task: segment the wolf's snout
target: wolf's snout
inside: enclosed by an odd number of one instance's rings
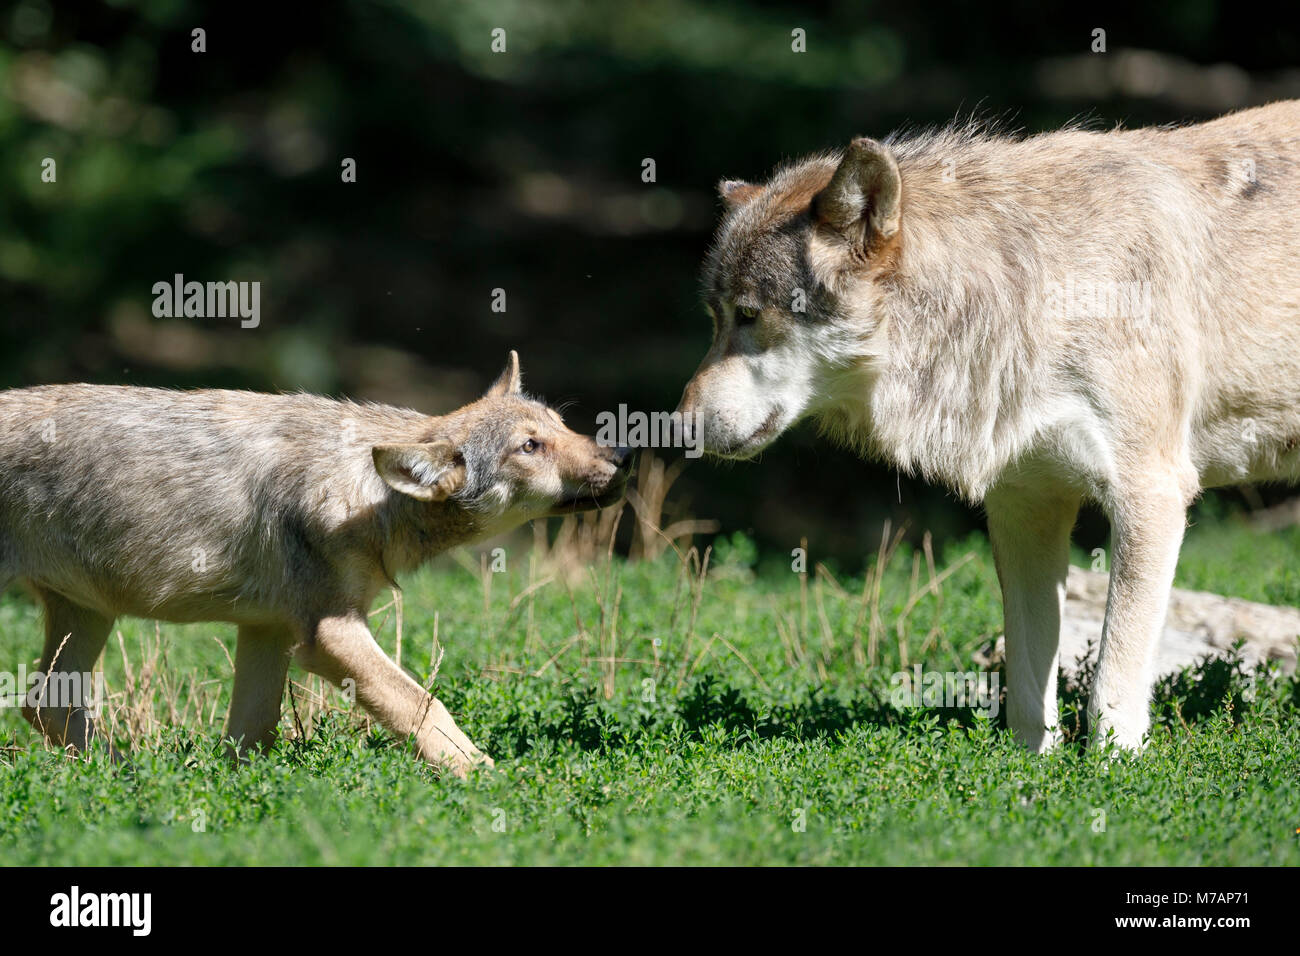
[[[633,460],[633,448],[623,446],[619,446],[612,449],[611,454],[611,459],[617,469],[621,471],[630,471]]]
[[[690,419],[698,403],[696,391],[697,393],[696,379],[693,377],[684,388],[675,413],[680,414],[684,420]]]

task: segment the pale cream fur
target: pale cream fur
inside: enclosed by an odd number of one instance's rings
[[[1075,128],[1019,139],[965,127],[888,141],[856,140],[847,150],[794,163],[762,185],[722,184],[729,209],[706,267],[706,298],[717,324],[713,346],[683,395],[683,410],[700,414],[705,448],[733,457],[751,457],[797,420],[811,416],[838,439],[953,488],[987,509],[1006,617],[1009,725],[1028,746],[1041,751],[1055,741],[1057,648],[1070,532],[1081,500],[1099,501],[1113,524],[1112,580],[1091,709],[1094,737],[1138,748],[1147,732],[1152,652],[1163,621],[1189,503],[1205,487],[1300,476],[1300,103],[1290,101],[1236,113],[1205,124],[1096,133]],[[796,290],[809,303],[802,313],[790,307]]]

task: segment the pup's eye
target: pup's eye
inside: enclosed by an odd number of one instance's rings
[[[737,325],[747,325],[752,324],[757,320],[759,313],[758,309],[743,307],[737,307],[735,311],[735,316]]]
[[[541,447],[540,443],[531,438],[527,440],[520,446],[519,451],[525,454],[532,454]]]

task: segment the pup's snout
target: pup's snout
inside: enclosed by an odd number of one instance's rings
[[[626,471],[631,469],[634,460],[633,449],[629,447],[619,446],[612,449],[612,460],[617,469]]]

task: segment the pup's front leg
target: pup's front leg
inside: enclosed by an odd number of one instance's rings
[[[991,490],[985,503],[994,558],[1003,597],[1006,656],[1008,726],[1019,742],[1034,752],[1045,752],[1058,742],[1057,672],[1059,640],[1068,566],[1070,533],[1077,515],[1080,498],[1076,493],[1054,489],[1049,491],[1016,486]]]
[[[354,681],[357,700],[387,729],[402,736],[413,735],[421,757],[432,764],[444,767],[462,777],[475,765],[492,766],[493,762],[474,745],[455,723],[447,709],[383,653],[373,638],[362,615],[349,615],[322,619],[314,628],[314,637],[298,646],[295,653],[302,666],[339,686],[347,679]]]
[[[1112,730],[1115,744],[1139,750],[1149,727],[1149,705],[1152,661],[1163,627],[1186,519],[1186,497],[1175,480],[1164,481],[1145,476],[1143,483],[1133,483],[1110,509],[1114,550],[1098,668],[1089,706],[1091,741],[1100,745]]]

